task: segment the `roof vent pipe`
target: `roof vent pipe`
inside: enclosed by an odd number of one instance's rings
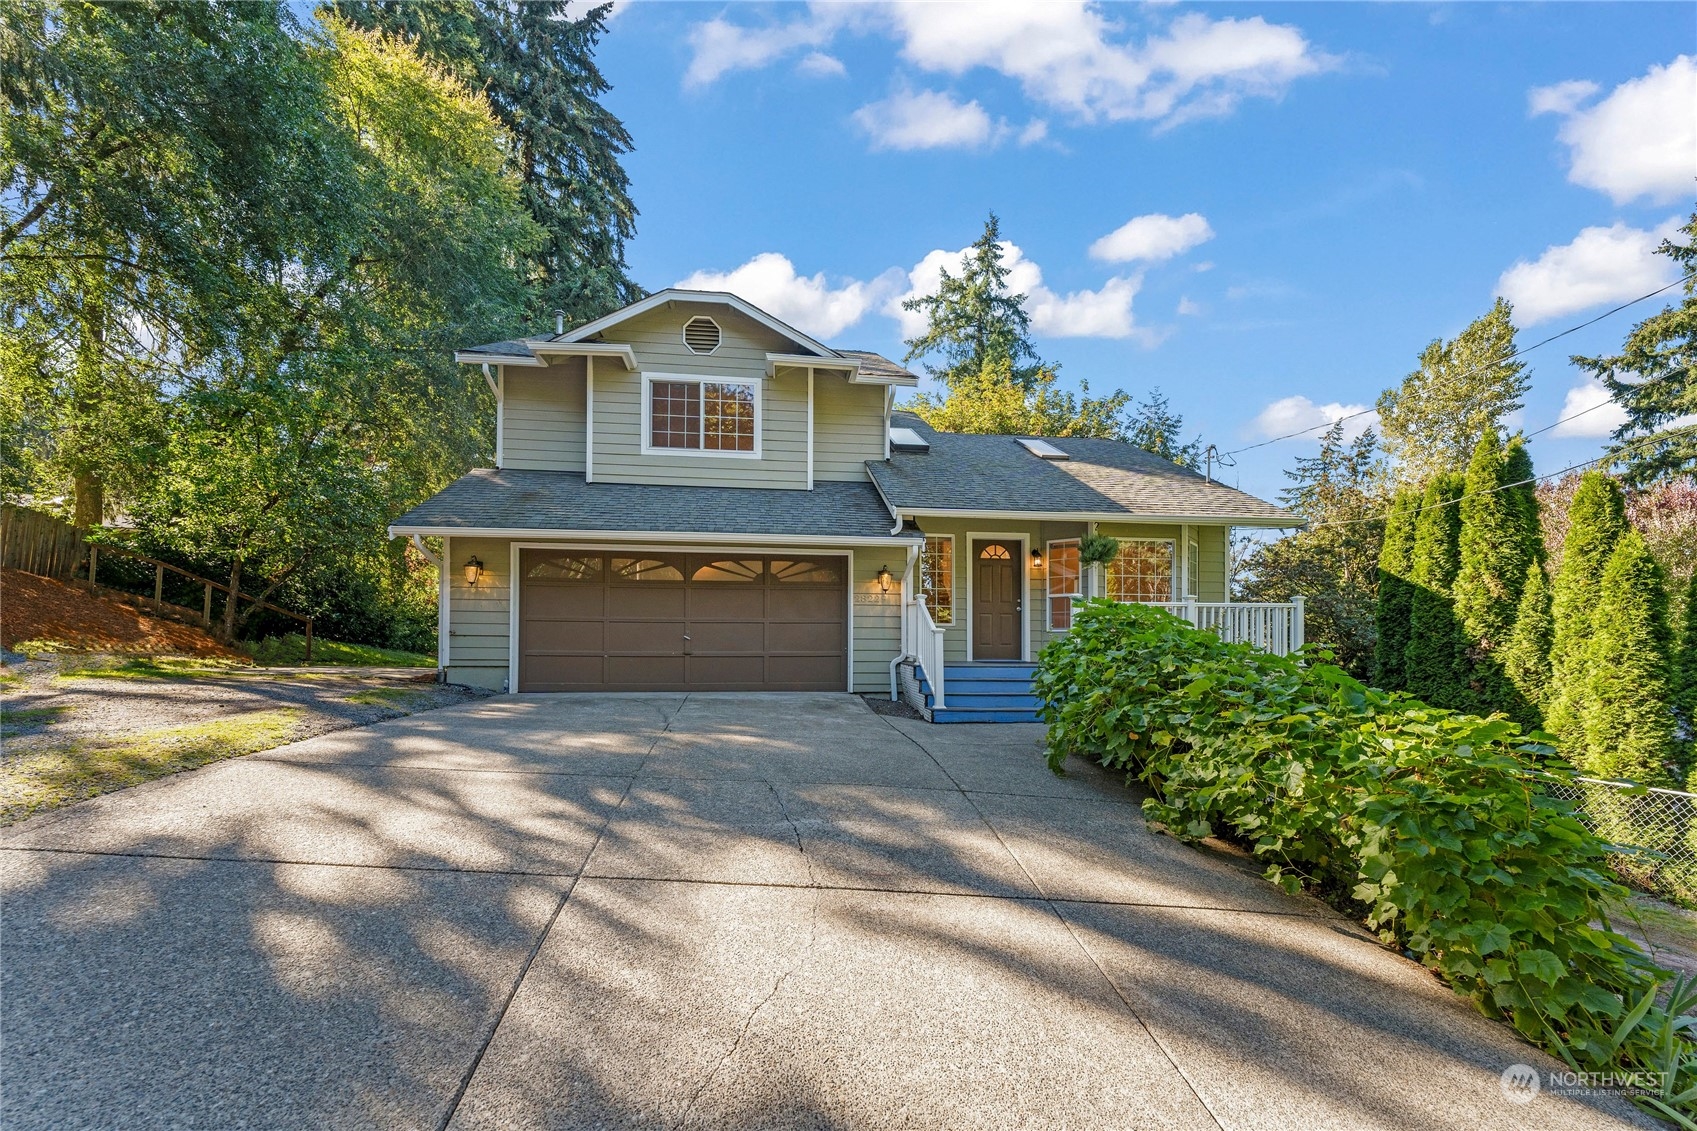
[[[553,312],[555,320],[555,332],[556,336],[563,335],[564,331],[565,313],[564,309],[557,309]]]

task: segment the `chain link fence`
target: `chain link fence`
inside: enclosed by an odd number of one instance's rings
[[[1632,783],[1583,778],[1550,783],[1545,786],[1552,796],[1575,802],[1575,816],[1596,835],[1620,850],[1611,856],[1611,863],[1622,881],[1643,891],[1688,903],[1697,902],[1697,794],[1639,786]]]

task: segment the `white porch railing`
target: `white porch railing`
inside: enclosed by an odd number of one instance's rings
[[[1214,631],[1228,643],[1247,643],[1261,650],[1278,655],[1285,655],[1302,648],[1305,639],[1304,598],[1296,595],[1289,603],[1252,604],[1248,603],[1184,601],[1180,602],[1146,602],[1151,606],[1165,610],[1200,628]]]
[[[902,628],[902,650],[904,654],[913,656],[925,673],[931,685],[934,708],[942,709],[945,705],[944,670],[944,629],[934,623],[925,604],[924,595],[920,593],[905,601]]]

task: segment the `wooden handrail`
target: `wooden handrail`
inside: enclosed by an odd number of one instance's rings
[[[313,638],[313,618],[281,607],[257,597],[234,590],[227,585],[193,573],[175,565],[122,547],[89,543],[88,583],[91,592],[95,592],[99,553],[103,551],[154,565],[155,569],[154,595],[152,599],[156,609],[163,610],[163,576],[167,570],[204,585],[204,597],[201,618],[206,627],[211,627],[212,591],[215,589],[233,597],[237,602],[245,599],[257,606],[301,622],[305,627],[304,662],[310,664]]]

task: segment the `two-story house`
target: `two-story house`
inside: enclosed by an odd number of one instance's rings
[[[497,400],[496,467],[474,470],[392,524],[391,534],[442,538],[440,665],[448,681],[513,692],[676,690],[904,692],[938,720],[1029,717],[1029,662],[1045,643],[1070,627],[1073,601],[1085,591],[1187,611],[1214,608],[1213,622],[1282,650],[1300,641],[1300,606],[1227,606],[1227,545],[1231,526],[1291,527],[1299,521],[1278,508],[1116,440],[941,434],[893,406],[918,377],[880,355],[827,347],[731,294],[666,290],[572,331],[463,349],[456,359],[482,368]],[[1079,568],[1078,537],[1090,531],[1121,539],[1121,553],[1105,567]]]

